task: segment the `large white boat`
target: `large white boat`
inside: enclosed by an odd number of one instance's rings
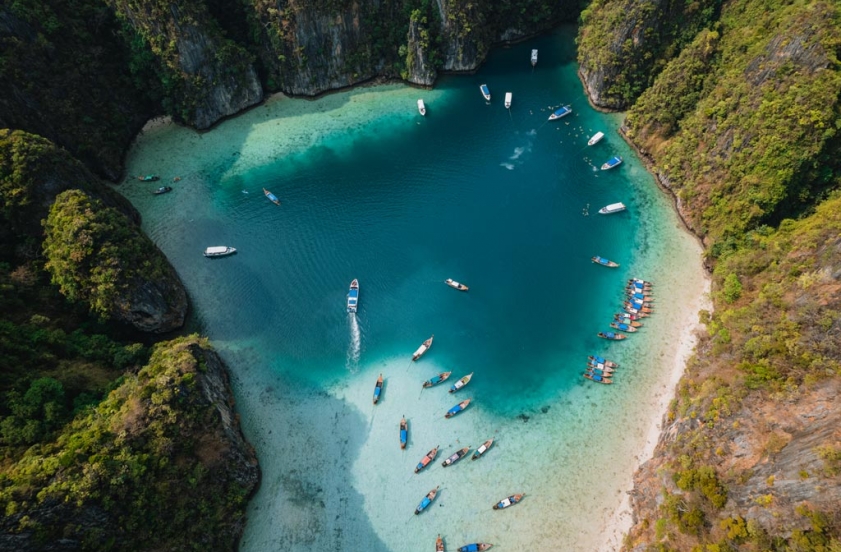
[[[548,120],[552,121],[553,120],[559,119],[568,115],[572,113],[572,109],[568,106],[563,106],[555,111],[549,116]]]
[[[357,279],[353,279],[351,283],[347,297],[347,313],[356,313],[358,304],[359,292],[359,284]]]
[[[490,101],[491,99],[491,95],[488,86],[485,84],[481,84],[480,87],[481,92],[486,101]]]
[[[432,344],[434,337],[434,333],[430,338],[424,341],[423,343],[413,354],[412,360],[415,361],[419,359],[424,353],[428,351]]]
[[[538,60],[538,50],[536,49],[532,49],[531,52],[531,62],[532,66],[535,66]]]
[[[599,210],[599,214],[610,214],[620,212],[625,210],[626,206],[621,202],[617,202],[604,207]]]
[[[604,133],[602,132],[598,132],[592,136],[588,141],[588,146],[590,146],[594,145],[599,142],[604,138]]]
[[[426,115],[426,110],[425,105],[423,99],[418,99],[417,103],[418,109],[421,115],[424,116]]]
[[[508,91],[505,95],[505,100],[504,102],[505,108],[510,108],[512,103],[512,93]]]
[[[237,250],[233,247],[223,246],[214,246],[210,247],[207,247],[203,253],[205,257],[220,257],[230,255],[236,253]]]

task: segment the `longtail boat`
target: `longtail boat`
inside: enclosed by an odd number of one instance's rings
[[[522,500],[525,495],[525,493],[518,494],[512,495],[500,501],[493,506],[493,510],[499,510],[507,508],[513,505],[518,503]]]
[[[377,380],[373,396],[373,404],[376,405],[380,398],[382,390],[383,384],[383,377],[381,373]]]
[[[585,378],[598,383],[605,384],[611,384],[613,383],[612,379],[600,376],[586,371],[583,375]]]
[[[264,188],[263,189],[264,195],[273,203],[279,206],[281,204],[278,198],[271,192]]]
[[[415,473],[419,473],[423,469],[432,462],[437,455],[439,448],[437,445],[436,447],[428,452],[421,460],[417,465],[415,469]]]
[[[472,399],[466,399],[450,409],[445,415],[445,418],[450,418],[454,416],[462,411],[467,408],[470,403]]]
[[[424,354],[428,351],[432,344],[434,337],[434,333],[429,339],[425,340],[419,348],[413,353],[412,360],[416,361]]]
[[[441,463],[444,468],[452,465],[468,454],[470,448],[469,446],[461,449],[457,451]]]
[[[476,460],[487,452],[491,447],[494,441],[493,438],[484,442],[474,453],[471,460]]]
[[[649,285],[649,286],[653,285],[653,282],[643,280],[643,279],[636,278],[632,278],[627,281],[630,283],[636,284]]]
[[[652,313],[653,309],[645,303],[625,302],[624,301],[623,305],[627,313],[628,312],[632,312],[627,309],[632,309],[637,312],[648,313]]]
[[[473,373],[471,373],[461,378],[452,385],[449,391],[451,394],[467,385],[472,378]]]
[[[452,372],[443,372],[432,378],[428,380],[423,383],[423,388],[428,388],[436,385],[448,379]]]
[[[436,539],[436,552],[443,552],[445,551],[444,542],[442,538],[439,533]]]
[[[626,324],[635,328],[639,328],[643,327],[643,323],[630,317],[634,316],[627,313],[621,314],[614,314],[614,321],[621,323]]]
[[[600,356],[591,355],[588,356],[588,360],[599,364],[603,364],[609,367],[619,367],[618,363],[608,360]]]
[[[638,331],[636,327],[623,323],[615,322],[611,322],[610,327],[617,330],[624,331],[629,333],[633,333]]]
[[[482,552],[490,549],[494,545],[487,543],[471,543],[458,548],[456,552]]]
[[[161,179],[158,175],[150,174],[152,175],[138,176],[137,175],[137,179],[142,182],[148,182],[157,181]]]
[[[610,332],[598,332],[597,336],[609,340],[621,340],[628,339],[626,335],[620,333]]]
[[[611,268],[615,268],[621,266],[617,263],[601,257],[599,256],[595,256],[591,258],[592,262],[597,264]]]
[[[596,373],[605,375],[610,376],[615,372],[614,368],[605,367],[604,365],[600,365],[596,366],[597,365],[588,364],[587,371],[591,373]]]
[[[645,311],[641,311],[640,309],[636,309],[629,306],[625,306],[623,310],[627,313],[632,314],[639,317],[648,317],[650,314],[650,308]]]
[[[422,500],[416,509],[415,512],[416,515],[419,514],[427,508],[432,502],[435,498],[437,494],[439,486],[429,492]]]
[[[405,449],[407,444],[408,430],[408,425],[404,415],[399,425],[400,445],[401,449]]]
[[[629,299],[635,301],[652,302],[656,301],[652,294],[639,293],[633,292],[635,293],[627,293],[626,295]]]

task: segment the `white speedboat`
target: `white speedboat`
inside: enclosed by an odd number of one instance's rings
[[[511,107],[512,99],[512,93],[508,91],[505,95],[505,103],[504,101],[505,108],[509,108]]]
[[[481,84],[480,87],[481,92],[486,101],[490,101],[491,99],[491,95],[488,86],[485,84]]]
[[[600,141],[604,138],[604,133],[602,132],[598,132],[592,136],[588,141],[588,146],[590,146],[594,145]]]
[[[469,287],[456,281],[452,279],[449,278],[445,280],[445,283],[449,286],[460,291],[468,291]]]
[[[601,170],[608,170],[613,168],[621,164],[624,160],[619,156],[615,156],[610,159],[601,166]]]
[[[205,257],[220,257],[230,255],[236,253],[237,250],[233,247],[223,246],[213,246],[205,249],[204,253],[203,253]]]
[[[353,279],[350,285],[349,291],[347,295],[347,313],[356,313],[358,304],[359,292],[359,284],[357,279]]]
[[[538,60],[538,50],[536,49],[532,49],[531,52],[531,63],[533,67],[535,66]]]
[[[626,206],[621,202],[617,202],[604,207],[599,210],[599,214],[610,214],[620,212],[625,210]]]
[[[423,99],[418,99],[417,103],[418,109],[421,115],[424,116],[426,115],[426,110],[425,105]]]
[[[548,120],[552,121],[553,120],[559,119],[568,115],[572,113],[572,109],[568,106],[563,106],[555,111],[549,116]]]

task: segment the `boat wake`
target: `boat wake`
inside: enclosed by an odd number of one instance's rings
[[[349,313],[350,342],[347,354],[346,365],[347,369],[352,372],[355,372],[358,368],[361,352],[361,333],[356,315],[355,313]]]
[[[509,157],[507,161],[500,163],[500,166],[512,171],[517,165],[522,165],[524,161],[520,158],[525,154],[530,153],[532,149],[532,141],[530,138],[524,146],[515,147],[513,153]],[[533,129],[525,134],[531,138],[536,134],[536,131]]]

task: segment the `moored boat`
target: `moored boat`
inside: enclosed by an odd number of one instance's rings
[[[428,388],[443,382],[448,379],[452,372],[443,372],[432,378],[428,380],[423,383],[423,388]]]
[[[452,385],[449,391],[451,394],[467,385],[472,378],[473,373],[471,373],[461,378]]]
[[[622,163],[623,159],[619,156],[614,156],[606,162],[601,166],[601,170],[608,170],[614,168]]]
[[[650,303],[656,301],[652,294],[635,292],[631,293],[626,293],[626,295],[630,301],[640,301]]]
[[[436,549],[435,547],[436,552],[445,552],[444,542],[442,537],[439,534],[436,539]]]
[[[593,355],[588,356],[588,360],[594,362],[608,366],[613,367],[619,367],[618,363],[608,360],[600,356]]]
[[[592,262],[606,267],[615,268],[621,266],[617,263],[609,260],[605,258],[599,256],[595,256],[591,258]]]
[[[373,395],[373,404],[376,405],[380,398],[382,390],[383,384],[383,378],[382,374],[380,374],[375,385],[375,389]]]
[[[472,456],[472,460],[476,460],[487,452],[493,444],[494,440],[493,438],[486,441],[479,447],[477,449]]]
[[[640,317],[647,317],[651,315],[650,311],[643,311],[640,309],[634,308],[630,306],[626,303],[622,310],[628,313]]]
[[[138,180],[144,182],[148,182],[157,181],[161,179],[158,175],[150,174],[152,175],[138,176],[137,177]]]
[[[629,317],[633,315],[626,313],[622,314],[615,314],[613,319],[617,322],[621,323],[626,324],[635,328],[639,328],[643,327],[643,323],[642,323]]]
[[[458,548],[456,552],[482,552],[490,549],[493,545],[489,543],[471,543]]]
[[[516,494],[505,498],[494,505],[493,508],[495,510],[499,510],[507,508],[513,505],[518,503],[522,500],[526,493],[522,493],[520,494]]]
[[[568,106],[564,106],[554,111],[549,117],[548,120],[550,121],[559,119],[568,115],[572,113],[572,109]]]
[[[439,448],[437,445],[436,447],[428,452],[421,460],[417,465],[414,471],[417,473],[419,472],[432,462],[437,455]]]
[[[587,367],[587,372],[595,373],[596,374],[605,375],[609,377],[615,372],[615,369],[606,367],[604,365],[600,365],[596,366],[589,363]]]
[[[161,195],[169,192],[172,191],[172,187],[168,186],[162,186],[153,191],[152,194],[157,195]]]
[[[401,449],[405,449],[407,444],[408,432],[408,425],[407,421],[404,416],[401,420],[399,425],[400,445]]]
[[[610,340],[621,340],[628,339],[626,335],[620,333],[610,332],[599,332],[597,335],[602,338]]]
[[[606,384],[612,384],[613,380],[612,379],[595,374],[587,372],[583,373],[583,377],[597,383]]]
[[[628,280],[628,283],[639,284],[651,286],[653,285],[653,282],[643,280],[643,279],[636,278],[632,278]]]
[[[637,328],[627,324],[619,322],[611,322],[610,327],[617,330],[624,331],[630,333],[638,332]]]
[[[281,204],[278,198],[271,192],[265,188],[263,188],[264,195],[273,203],[277,205],[281,205]]]
[[[629,302],[627,301],[622,304],[627,312],[634,311],[641,313],[649,314],[653,312],[653,308],[646,303],[634,302]]]
[[[461,449],[457,451],[441,463],[443,467],[447,467],[457,462],[462,458],[468,454],[470,447],[468,446]]]
[[[417,104],[419,112],[422,116],[426,116],[426,110],[425,105],[423,99],[418,99]]]
[[[537,65],[536,64],[538,60],[538,50],[536,49],[532,49],[531,52],[531,64],[533,67]]]
[[[594,145],[602,140],[605,136],[603,132],[599,131],[591,137],[588,141],[588,146],[590,146]]]
[[[642,318],[638,315],[623,312],[614,314],[614,319],[622,319],[636,322]]]
[[[510,109],[512,102],[512,93],[508,91],[505,95],[505,97],[504,104],[505,108]]]
[[[432,502],[435,498],[437,494],[439,486],[436,486],[436,488],[430,491],[422,500],[416,509],[415,514],[419,514],[427,508]]]
[[[450,409],[445,415],[445,418],[450,418],[454,416],[462,411],[467,408],[470,403],[472,399],[466,399]]]
[[[445,280],[445,283],[449,286],[460,291],[467,291],[469,290],[468,286],[467,286],[456,281],[452,279],[449,278]]]
[[[357,312],[359,293],[359,283],[357,279],[353,279],[350,284],[349,291],[347,295],[347,313],[355,313]]]
[[[433,342],[434,333],[429,339],[425,340],[419,348],[413,353],[412,360],[416,361],[424,354],[428,351],[431,346]]]
[[[610,204],[604,207],[599,210],[599,214],[611,214],[623,211],[627,208],[621,201],[616,203]]]
[[[223,246],[214,246],[210,247],[207,247],[203,253],[205,257],[220,257],[230,255],[236,253],[237,249],[233,247]]]
[[[488,86],[485,84],[481,84],[480,87],[481,92],[486,101],[490,101],[491,99],[491,95]]]

